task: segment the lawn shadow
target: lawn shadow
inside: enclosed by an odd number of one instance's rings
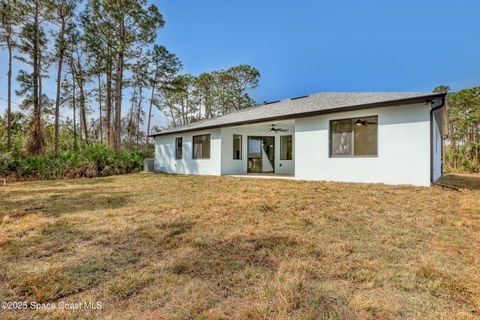
[[[71,185],[97,185],[105,183],[112,183],[115,181],[113,175],[108,177],[91,177],[71,178],[49,179],[41,180],[37,179],[31,180],[19,180],[9,181],[6,186],[21,186],[28,182],[28,188],[37,187],[41,187],[47,185],[52,188],[63,187]]]
[[[94,178],[83,178],[71,180],[67,181],[71,184],[76,185],[97,185],[107,183],[112,183],[115,181],[113,177],[96,177]]]
[[[437,181],[440,182],[440,183],[458,188],[462,188],[470,190],[480,190],[480,175],[460,175],[450,174],[442,177]]]
[[[231,239],[198,240],[190,243],[195,250],[187,256],[181,256],[176,258],[174,262],[169,268],[172,273],[197,278],[215,278],[222,274],[228,274],[232,275],[242,271],[247,267],[263,269],[272,272],[278,269],[279,261],[277,257],[279,253],[294,255],[298,244],[296,241],[287,237],[272,235],[268,236],[238,237]]]
[[[130,202],[132,194],[125,192],[112,191],[106,192],[101,192],[97,190],[87,190],[83,188],[71,188],[67,190],[58,189],[52,190],[54,193],[46,196],[34,199],[20,199],[13,197],[3,199],[0,208],[4,210],[7,214],[10,212],[12,217],[19,216],[24,216],[33,213],[40,213],[49,216],[59,216],[65,214],[70,214],[82,211],[90,211],[94,214],[96,210],[113,209],[121,208]]]

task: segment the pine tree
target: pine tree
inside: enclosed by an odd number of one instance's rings
[[[0,45],[5,46],[8,52],[8,71],[7,75],[8,79],[7,100],[7,149],[11,151],[12,145],[12,70],[13,50],[15,46],[15,26],[18,22],[20,17],[18,12],[15,8],[15,0],[2,0],[0,3]]]
[[[175,55],[171,53],[163,46],[155,45],[152,51],[148,52],[147,55],[149,59],[149,84],[151,88],[151,93],[147,121],[147,126],[146,141],[148,146],[149,141],[148,137],[150,133],[152,107],[157,100],[156,95],[156,91],[159,87],[163,88],[171,85],[173,79],[181,68],[181,63]]]
[[[66,48],[65,34],[69,23],[74,17],[74,11],[76,7],[76,0],[51,0],[47,1],[49,17],[51,22],[59,28],[55,33],[56,51],[56,57],[58,60],[57,70],[56,89],[55,114],[54,135],[54,151],[56,154],[59,150],[59,120],[60,116],[61,94],[62,73]]]
[[[25,1],[17,2],[17,10],[21,11],[22,21],[22,29],[20,33],[18,46],[19,50],[22,55],[15,58],[23,62],[32,66],[32,73],[30,74],[22,70],[17,78],[21,83],[21,88],[18,92],[22,94],[27,94],[24,104],[32,104],[33,108],[32,119],[30,123],[30,136],[27,145],[27,150],[30,154],[39,155],[43,153],[43,149],[44,141],[42,133],[42,69],[46,67],[43,60],[48,42],[42,25],[45,20],[45,3],[39,0]]]

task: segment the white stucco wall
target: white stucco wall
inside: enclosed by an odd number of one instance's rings
[[[157,136],[155,140],[155,170],[169,173],[190,174],[213,175],[221,175],[221,148],[220,129],[213,129],[211,130],[199,131],[161,136]],[[210,159],[192,159],[192,145],[193,135],[211,134]],[[183,136],[183,156],[180,160],[175,159],[175,138]]]
[[[296,119],[295,126],[296,148],[295,175],[297,179],[310,180],[320,180],[396,184],[409,184],[423,186],[430,186],[430,131],[429,114],[430,106],[423,103],[401,107],[387,107],[346,112]],[[371,116],[378,116],[378,157],[330,158],[329,153],[329,121],[344,118]]]
[[[433,117],[433,173],[433,179],[434,181],[440,178],[442,174],[442,139],[439,126],[436,120],[436,117]]]
[[[294,174],[297,179],[396,184],[409,184],[423,186],[430,186],[430,106],[423,103],[399,107],[386,107],[336,113],[274,122],[278,127],[287,128],[288,132],[271,133],[265,132],[272,123],[266,123],[191,132],[157,137],[155,141],[155,151],[156,155],[155,168],[160,171],[174,173],[214,175],[242,174],[247,172],[248,150],[248,136],[275,136],[275,172],[281,174]],[[334,158],[329,156],[329,124],[331,120],[368,116],[378,116],[378,157],[352,157]],[[211,133],[211,159],[192,160],[192,136],[197,135]],[[434,123],[434,180],[441,176],[441,140],[436,123]],[[293,135],[293,160],[280,160],[280,135]],[[233,160],[233,134],[242,134],[242,160]],[[175,160],[175,137],[183,137],[183,159]]]
[[[221,128],[222,146],[222,168],[221,170],[223,175],[230,174],[243,174],[247,172],[248,160],[248,136],[275,136],[275,173],[280,174],[294,174],[295,164],[295,123],[293,119],[288,121],[274,121],[276,127],[288,129],[288,132],[280,132],[276,133],[272,132],[266,132],[273,122],[242,126],[238,126],[225,128]],[[284,135],[292,135],[293,145],[293,155],[292,160],[280,160],[280,136]],[[242,135],[242,160],[233,160],[233,135],[235,134]]]

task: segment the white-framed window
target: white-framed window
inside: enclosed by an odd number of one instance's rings
[[[369,116],[367,117],[361,117],[345,119],[333,120],[330,121],[330,157],[376,157],[378,154],[378,116]]]
[[[175,140],[175,159],[177,159],[178,160],[183,158],[183,138],[181,137],[177,137]]]
[[[233,160],[241,160],[242,158],[242,135],[234,134],[233,135]]]
[[[284,136],[280,136],[280,160],[292,160],[293,158],[293,136],[291,135],[286,135]]]
[[[201,135],[193,136],[193,148],[192,159],[210,159],[210,134],[203,134],[205,135]]]

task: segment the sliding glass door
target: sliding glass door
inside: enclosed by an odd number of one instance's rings
[[[247,172],[252,173],[263,173],[274,172],[274,161],[275,153],[274,149],[275,143],[275,137],[248,137],[248,168]]]

